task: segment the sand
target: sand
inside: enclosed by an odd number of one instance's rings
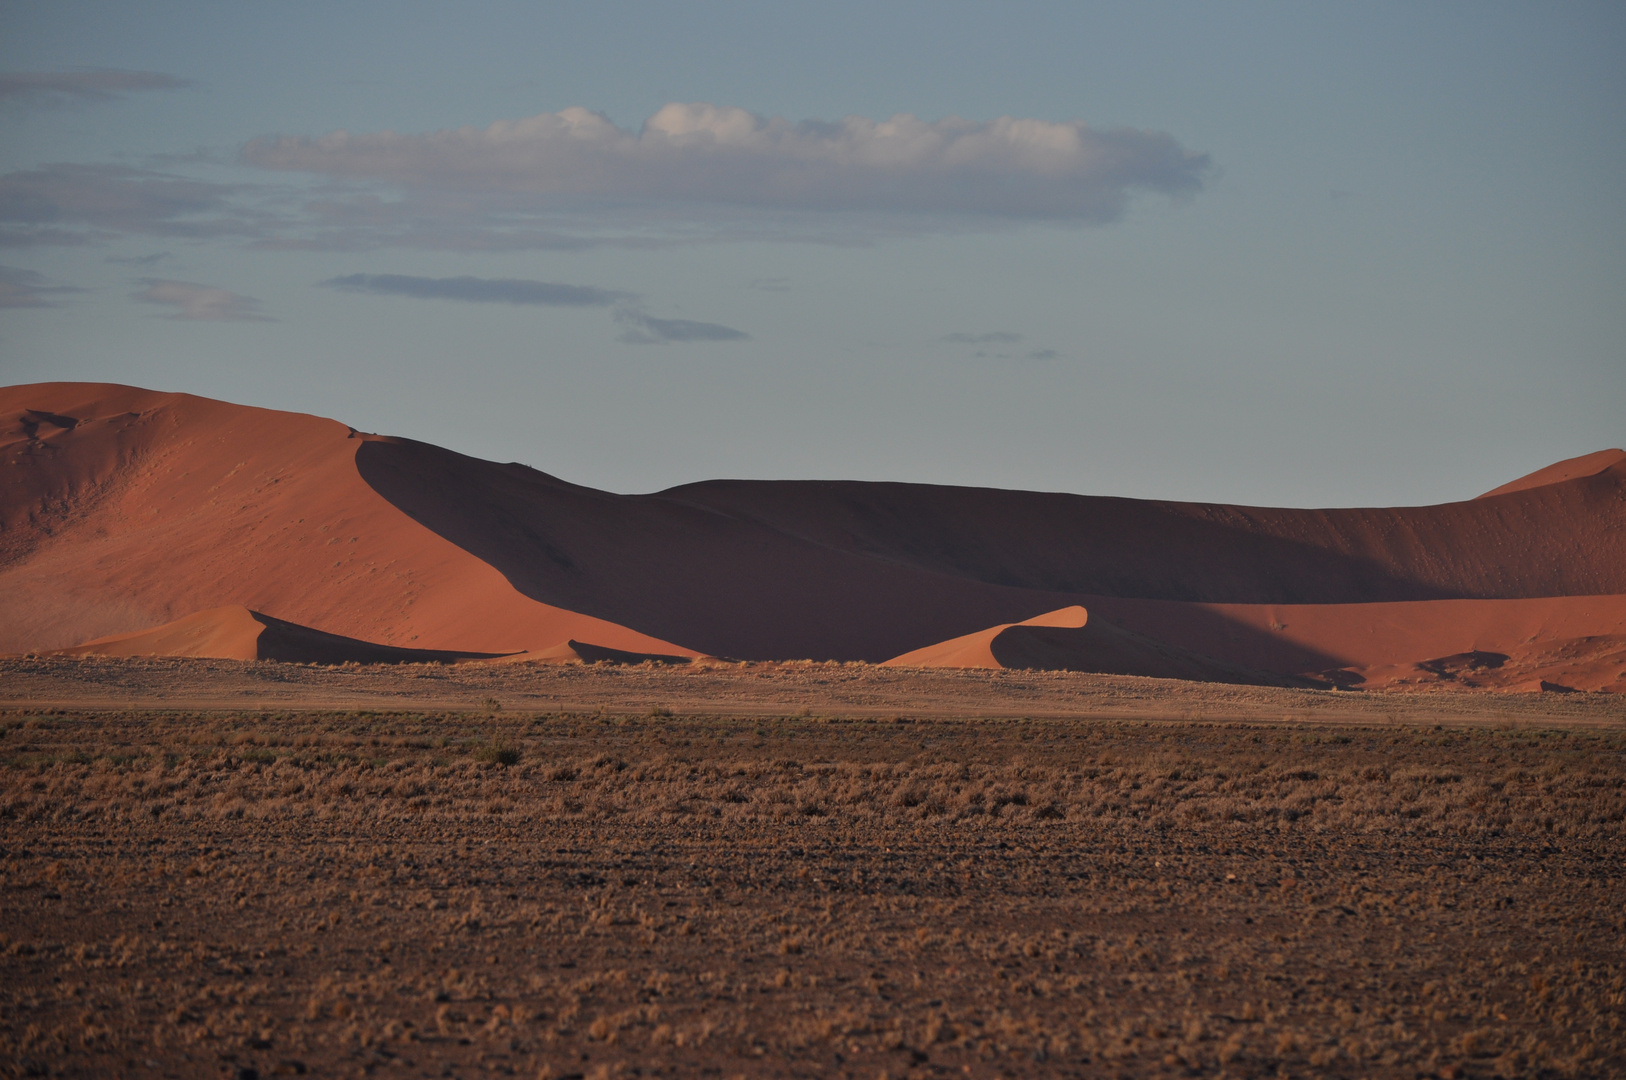
[[[498,571],[405,516],[361,481],[354,459],[363,439],[341,423],[309,416],[236,406],[195,397],[96,384],[50,384],[0,390],[7,483],[0,513],[0,652],[63,648],[104,636],[144,630],[210,609],[234,604],[327,633],[394,647],[484,653],[543,651],[572,639],[635,652],[693,655],[692,650],[598,619],[535,601],[518,593]],[[72,424],[31,419],[44,411]]]
[[[1436,507],[1277,509],[904,484],[713,481],[635,497],[595,491],[516,464],[489,463],[407,439],[364,434],[330,420],[114,385],[61,383],[0,389],[0,652],[48,651],[143,632],[222,607],[238,607],[322,633],[383,647],[559,660],[651,657],[886,661],[979,633],[999,663],[1226,679],[1240,670],[1375,686],[1430,680],[1521,689],[1547,682],[1579,689],[1618,689],[1626,622],[1626,454],[1611,450],[1556,464],[1478,498]],[[1082,627],[1021,626],[1070,606],[1091,613]]]
[[[226,606],[197,613],[153,629],[106,637],[65,649],[53,651],[47,655],[119,657],[177,657],[332,664],[389,663],[452,663],[460,661],[506,659],[501,654],[473,653],[397,648],[321,632],[238,606]],[[572,649],[568,656],[579,660],[579,654]]]

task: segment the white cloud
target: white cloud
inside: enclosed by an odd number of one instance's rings
[[[219,288],[190,282],[145,277],[140,283],[146,287],[132,294],[132,299],[144,303],[167,306],[173,310],[169,318],[185,321],[272,321],[260,312],[258,300]]]
[[[799,123],[706,104],[668,104],[635,132],[616,127],[604,115],[579,108],[489,125],[417,134],[336,132],[320,137],[266,136],[247,143],[242,159],[262,168],[391,183],[417,190],[456,190],[511,203],[513,195],[590,200],[643,200],[805,211],[903,212],[1106,222],[1117,218],[1137,189],[1178,197],[1199,190],[1210,167],[1208,155],[1187,151],[1169,134],[1131,129],[1098,130],[1078,121],[1059,122],[1005,117],[983,123],[954,118],[928,122],[904,113],[882,122],[854,116],[837,123]]]

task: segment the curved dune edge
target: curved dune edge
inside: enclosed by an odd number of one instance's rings
[[[1257,671],[1251,671],[1102,622],[1090,620],[1088,610],[1073,604],[1021,622],[1002,624],[907,653],[884,662],[884,666],[930,668],[945,667],[1056,670],[1203,681],[1255,684],[1290,681]]]
[[[68,648],[50,651],[47,655],[131,657],[154,656],[336,664],[345,663],[445,663],[499,658],[498,654],[393,647],[329,633],[269,616],[239,605],[228,605],[195,613],[157,627],[131,633],[113,635]]]
[[[689,655],[633,652],[570,639],[550,648],[504,654],[470,651],[415,649],[390,646],[338,635],[283,620],[237,605],[229,605],[198,612],[151,629],[105,637],[43,654],[52,656],[179,657],[331,664],[353,663],[364,664],[489,662],[591,663],[602,662],[625,664],[648,662],[675,664],[692,662]]]
[[[991,643],[1004,631],[1017,626],[1044,626],[1060,628],[1083,628],[1088,623],[1088,613],[1085,607],[1074,605],[1045,613],[1020,623],[1004,623],[913,650],[883,662],[882,666],[923,667],[1000,668],[1004,666],[994,655]]]

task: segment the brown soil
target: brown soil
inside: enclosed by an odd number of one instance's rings
[[[52,689],[80,707],[15,709],[0,719],[0,1066],[15,1075],[116,1076],[1276,1076],[1611,1076],[1625,1070],[1626,734],[1617,697],[1333,694],[1005,672],[898,672],[830,665],[709,670],[642,668],[324,668],[216,662],[52,660],[0,664],[0,689],[13,698]],[[110,693],[136,701],[237,698],[237,711],[85,708]],[[316,699],[370,696],[374,711],[299,711]],[[537,709],[548,694],[595,703],[588,714]],[[413,706],[408,694],[426,685],[461,711]],[[669,716],[711,695],[735,710]],[[1001,701],[1032,718],[973,718]],[[287,693],[279,712],[258,703],[269,687]]]

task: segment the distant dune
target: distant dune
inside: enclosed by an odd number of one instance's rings
[[[1013,661],[1013,642],[1093,641],[1085,650],[1023,660],[1076,667],[1141,650],[1147,672],[1199,679],[1263,672],[1364,686],[1441,677],[1418,665],[1469,652],[1508,657],[1453,685],[1491,685],[1484,672],[1541,667],[1532,651],[1562,642],[1598,670],[1572,676],[1593,690],[1619,683],[1608,644],[1626,633],[1626,454],[1614,449],[1559,463],[1472,500],[1432,507],[1293,510],[923,485],[840,482],[711,481],[633,497],[592,490],[519,465],[485,462],[411,440],[358,433],[330,420],[106,384],[48,384],[0,389],[0,651],[60,649],[230,606],[374,646],[530,658],[890,659],[987,631]],[[1012,628],[1069,606],[1089,611],[1080,627]]]

